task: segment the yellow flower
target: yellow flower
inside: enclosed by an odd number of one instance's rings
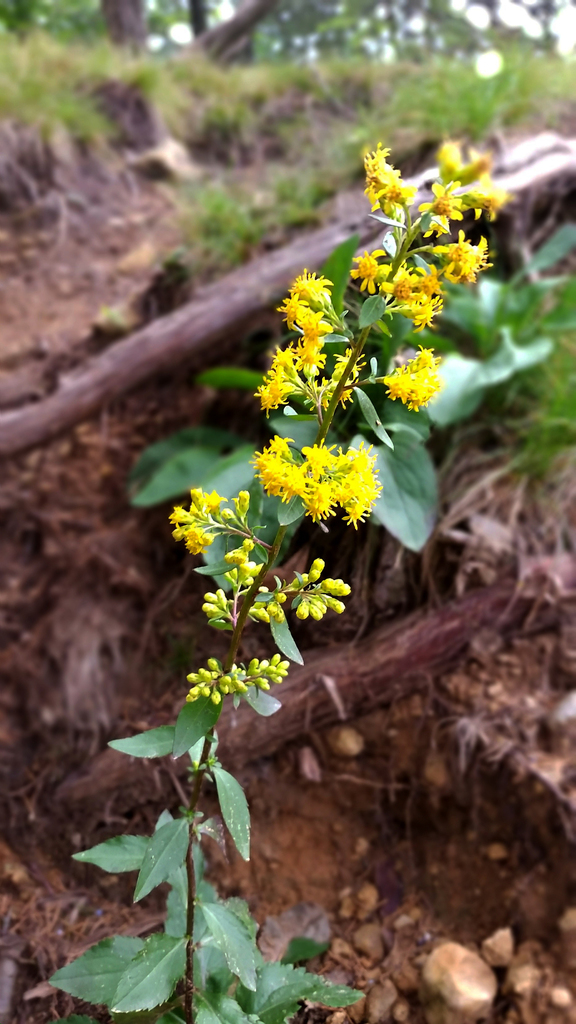
[[[455,181],[446,186],[435,182],[431,187],[435,197],[434,201],[430,203],[424,203],[419,206],[419,211],[423,213],[429,212],[436,218],[430,225],[429,229],[423,234],[426,238],[434,232],[438,234],[450,232],[449,220],[463,220],[462,207],[462,199],[458,196],[453,195],[454,188],[459,187],[460,181]]]
[[[386,215],[394,218],[403,213],[403,208],[412,203],[417,190],[416,186],[407,185],[403,182],[400,172],[387,162],[386,158],[389,154],[389,149],[384,149],[380,142],[376,151],[365,156],[364,161],[366,173],[366,187],[365,191],[373,205],[372,209],[381,208]]]
[[[460,144],[456,142],[446,141],[440,148],[437,154],[437,158],[439,165],[439,176],[443,182],[450,182],[459,179],[463,164],[462,150]]]
[[[393,278],[389,281],[384,281],[380,286],[380,290],[383,294],[387,293],[392,295],[396,302],[401,304],[409,302],[414,291],[418,290],[420,281],[420,275],[415,271],[409,270],[404,263],[396,272]],[[383,270],[388,270],[392,268],[387,267]]]
[[[418,411],[420,407],[425,406],[441,388],[441,381],[436,369],[440,358],[434,356],[432,350],[421,348],[418,354],[409,362],[383,378],[383,382],[388,388],[387,396],[394,400],[398,399],[411,410]]]
[[[268,413],[270,409],[274,409],[285,403],[290,395],[297,389],[297,376],[295,366],[296,359],[293,347],[289,346],[286,350],[277,349],[271,367],[266,376],[262,385],[257,389],[256,396],[260,398],[262,408]]]
[[[480,186],[462,195],[462,201],[465,209],[475,209],[475,219],[479,218],[482,212],[486,212],[490,220],[493,221],[502,207],[512,198],[505,190],[494,185],[488,176],[485,176],[481,179]]]
[[[331,281],[322,276],[317,278],[315,273],[310,273],[305,269],[302,274],[298,276],[291,286],[290,293],[291,298],[295,298],[299,303],[306,303],[313,308],[325,308],[331,304],[331,289],[333,285]]]
[[[441,284],[436,266],[430,265],[428,272],[422,268],[417,268],[415,273],[420,273],[421,277],[419,282],[418,291],[429,298],[441,293]]]
[[[193,554],[198,554],[204,552],[208,546],[212,544],[214,539],[213,532],[223,525],[221,519],[215,518],[220,516],[219,507],[222,502],[226,500],[213,491],[209,493],[205,492],[200,488],[193,488],[191,492],[191,502],[189,511],[180,506],[175,507],[169,518],[170,522],[175,525],[173,536],[175,540],[185,540],[188,550]]]
[[[492,158],[490,153],[480,153],[474,149],[470,149],[470,161],[462,169],[459,179],[463,186],[489,175],[492,167]]]
[[[418,332],[431,324],[434,317],[441,312],[443,305],[443,300],[441,296],[429,297],[422,293],[415,295],[408,312],[403,314],[413,320],[414,328],[415,332]]]
[[[376,293],[376,280],[381,269],[376,257],[387,255],[383,249],[376,249],[370,254],[365,250],[364,256],[354,258],[354,262],[358,263],[358,267],[350,272],[353,279],[362,279],[361,291],[367,290],[371,294]]]
[[[291,295],[285,299],[282,305],[277,310],[286,314],[285,319],[290,330],[294,330],[296,319],[309,307],[296,295]]]
[[[446,278],[453,283],[473,283],[476,279],[478,273],[492,264],[487,262],[488,250],[487,240],[483,236],[477,246],[466,241],[464,231],[460,229],[458,242],[446,245],[436,245],[433,250],[446,260],[444,271]]]

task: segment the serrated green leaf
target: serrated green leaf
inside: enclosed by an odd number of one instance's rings
[[[148,844],[138,878],[134,894],[134,902],[138,901],[148,894],[158,885],[167,880],[170,874],[183,863],[188,845],[188,822],[184,817],[165,824],[154,833]]]
[[[180,756],[186,752],[213,728],[218,720],[222,706],[222,702],[218,705],[214,704],[210,697],[200,697],[194,701],[185,704],[180,713],[176,722],[173,752],[174,757]]]
[[[213,771],[222,815],[237,848],[244,860],[249,860],[250,852],[250,817],[247,802],[243,789],[233,776],[220,767],[215,767]]]
[[[170,999],[176,985],[185,972],[185,939],[158,933],[148,938],[139,952],[124,972],[118,984],[111,1009],[116,1013],[151,1009],[161,1005]]]
[[[381,440],[389,447],[393,449],[394,445],[388,433],[384,427],[371,400],[361,388],[356,388],[355,391],[364,419],[370,428],[376,435]]]
[[[56,972],[49,980],[53,986],[89,1003],[110,1005],[119,982],[129,964],[145,943],[140,939],[131,937],[118,936],[104,939],[81,956]]]
[[[182,901],[181,896],[177,889],[172,888],[167,896],[166,909],[167,913],[164,925],[164,930],[166,934],[176,938],[183,938],[186,934],[186,908]]]
[[[130,756],[148,758],[164,756],[172,752],[174,737],[174,726],[164,725],[126,738],[110,741],[108,745],[112,748]]]
[[[140,869],[149,841],[149,837],[134,835],[123,835],[114,837],[85,851],[73,855],[73,859],[80,862],[93,864],[108,872],[119,873]]]
[[[240,980],[247,989],[252,990],[256,989],[256,950],[255,945],[247,930],[235,914],[220,903],[214,904],[202,904],[202,913],[209,931],[215,944],[223,953],[229,968]]]
[[[278,522],[280,526],[287,526],[299,520],[304,516],[306,509],[303,501],[298,495],[294,495],[288,503],[281,503],[278,509]]]
[[[365,301],[361,309],[359,319],[359,328],[363,329],[370,326],[382,317],[385,307],[385,299],[380,295],[374,295]]]
[[[51,1024],[98,1024],[94,1018],[83,1015],[78,1015],[74,1014],[64,1018],[60,1018],[57,1020],[51,1022]]]
[[[263,379],[263,374],[247,368],[231,366],[233,367],[215,367],[202,372],[196,378],[196,383],[218,389],[240,389],[254,392],[261,384]]]
[[[282,707],[281,702],[271,695],[263,691],[256,687],[250,687],[246,694],[242,695],[243,699],[260,715],[264,717],[268,717],[276,713]]]
[[[360,239],[357,233],[337,246],[330,255],[323,266],[321,273],[333,283],[332,294],[332,300],[335,311],[339,316],[342,310],[344,294],[347,286],[354,255],[359,244]]]
[[[249,992],[240,987],[237,991],[237,1000],[248,1014],[256,1014],[263,1024],[282,1024],[294,1015],[301,1000],[306,999],[323,1003],[330,1006],[343,1006],[350,1005],[362,997],[363,993],[342,986],[332,986],[319,976],[307,972],[302,968],[295,968],[287,964],[273,963],[265,963],[258,970],[256,992]]]
[[[289,659],[298,664],[303,665],[304,663],[302,656],[293,638],[286,619],[280,622],[270,618],[270,627],[273,638],[280,651],[286,655]]]

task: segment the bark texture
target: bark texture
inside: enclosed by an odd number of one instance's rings
[[[101,8],[109,36],[113,43],[120,46],[126,46],[141,50],[146,44],[146,24],[143,0],[101,0]]]

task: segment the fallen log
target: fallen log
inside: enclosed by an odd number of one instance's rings
[[[286,681],[275,692],[284,706],[274,716],[266,718],[259,717],[244,703],[235,711],[230,700],[226,701],[218,727],[220,755],[225,766],[236,768],[256,759],[274,754],[284,745],[313,730],[325,728],[346,717],[352,718],[430,684],[432,676],[452,668],[479,630],[489,626],[509,635],[519,629],[534,605],[534,598],[523,595],[514,582],[510,580],[467,595],[433,612],[417,612],[406,618],[380,628],[358,644],[342,644],[306,652],[304,668],[293,668]],[[157,763],[130,758],[108,748],[96,756],[87,766],[64,781],[56,792],[56,799],[67,805],[86,801],[96,806],[120,786],[125,790],[145,778]],[[559,614],[554,607],[546,606],[534,613],[530,626],[532,632],[553,626]],[[169,762],[172,772],[185,773],[183,762]]]
[[[14,455],[38,444],[45,443],[157,373],[175,367],[184,362],[207,362],[209,353],[222,352],[227,339],[247,325],[255,315],[272,306],[304,266],[317,270],[334,248],[353,234],[359,233],[362,248],[382,235],[382,226],[369,218],[367,200],[359,188],[340,197],[347,214],[328,226],[299,236],[287,245],[258,258],[199,291],[191,302],[112,346],[74,372],[61,377],[56,391],[42,400],[0,415],[0,457]],[[536,139],[525,142],[499,156],[494,181],[517,198],[505,215],[512,223],[511,244],[521,260],[529,255],[532,211],[539,190],[563,197],[576,183],[576,143],[547,132]],[[409,180],[418,186],[415,208],[429,195],[426,185],[435,175],[434,167]]]

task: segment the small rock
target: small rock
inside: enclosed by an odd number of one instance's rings
[[[360,926],[353,934],[353,942],[355,949],[359,952],[368,956],[371,960],[376,961],[381,960],[384,955],[384,945],[380,925],[375,922],[371,922]]]
[[[341,958],[348,959],[353,958],[354,954],[352,947],[347,941],[339,937],[333,939],[330,948],[330,952],[333,957],[340,960]]]
[[[572,1006],[573,1001],[571,992],[564,986],[555,986],[551,989],[549,997],[551,1005],[558,1009],[566,1010]]]
[[[410,994],[417,991],[419,984],[419,974],[415,966],[406,960],[397,971],[392,974],[392,980],[400,992],[404,994]]]
[[[353,1024],[361,1024],[366,1018],[366,997],[360,999],[355,1003],[346,1008],[348,1015],[353,1022]]]
[[[292,939],[299,937],[309,938],[320,944],[329,943],[331,936],[331,926],[327,915],[323,908],[317,904],[309,902],[300,902],[277,916],[270,916],[265,919],[258,938],[258,945],[265,959],[272,962],[280,960],[284,955]]]
[[[423,772],[425,781],[435,789],[442,790],[446,790],[450,788],[450,776],[444,755],[437,751],[430,751],[426,759]]]
[[[392,926],[395,931],[401,931],[407,928],[414,927],[415,923],[413,917],[408,914],[402,914],[395,919]]]
[[[117,268],[118,272],[122,274],[129,275],[148,270],[152,267],[156,260],[157,256],[157,251],[155,246],[148,240],[144,241],[126,254],[118,263]]]
[[[146,176],[156,180],[171,179],[178,181],[184,181],[197,180],[201,175],[201,171],[192,161],[185,147],[175,139],[167,138],[161,143],[155,147],[138,154],[132,160],[132,166]]]
[[[549,717],[549,722],[552,728],[565,725],[565,724],[576,720],[576,690],[571,690],[565,696],[554,708]]]
[[[331,730],[327,735],[327,740],[331,750],[337,757],[352,758],[357,756],[363,751],[365,744],[364,738],[355,728],[348,726],[340,726]]]
[[[348,1018],[347,1012],[343,1009],[339,1009],[326,1018],[326,1024],[345,1024]]]
[[[339,918],[348,919],[353,917],[355,912],[355,902],[351,894],[347,894],[341,900],[338,912]]]
[[[560,932],[562,952],[564,966],[569,970],[576,969],[576,907],[569,907],[565,911],[558,923]]]
[[[496,862],[507,860],[509,856],[509,852],[506,846],[501,843],[491,843],[486,850],[486,854],[489,860]]]
[[[420,995],[428,1024],[462,1024],[483,1019],[489,1016],[497,989],[497,982],[494,973],[481,958],[458,943],[449,942],[435,948],[427,959],[423,969]]]
[[[537,988],[539,984],[541,976],[541,971],[534,963],[528,962],[519,962],[513,960],[508,969],[505,984],[505,990],[524,1000],[529,999]]]
[[[365,882],[360,888],[356,896],[356,900],[358,911],[358,917],[363,920],[375,911],[380,901],[379,893],[375,885],[369,882]]]
[[[298,754],[298,763],[300,775],[309,782],[319,783],[322,781],[322,771],[314,750],[310,746],[306,746],[299,749]]]
[[[398,1024],[404,1024],[408,1019],[410,1013],[410,1009],[409,1005],[405,999],[399,999],[394,1005],[392,1009],[392,1017],[394,1021],[398,1022]]]
[[[514,954],[514,940],[511,928],[502,928],[495,931],[493,934],[483,941],[481,949],[484,960],[492,967],[503,967],[509,965]]]
[[[392,1008],[398,997],[398,994],[393,982],[388,979],[387,980],[374,986],[369,993],[366,999],[366,1016],[369,1024],[379,1024],[379,1022],[389,1019]]]

